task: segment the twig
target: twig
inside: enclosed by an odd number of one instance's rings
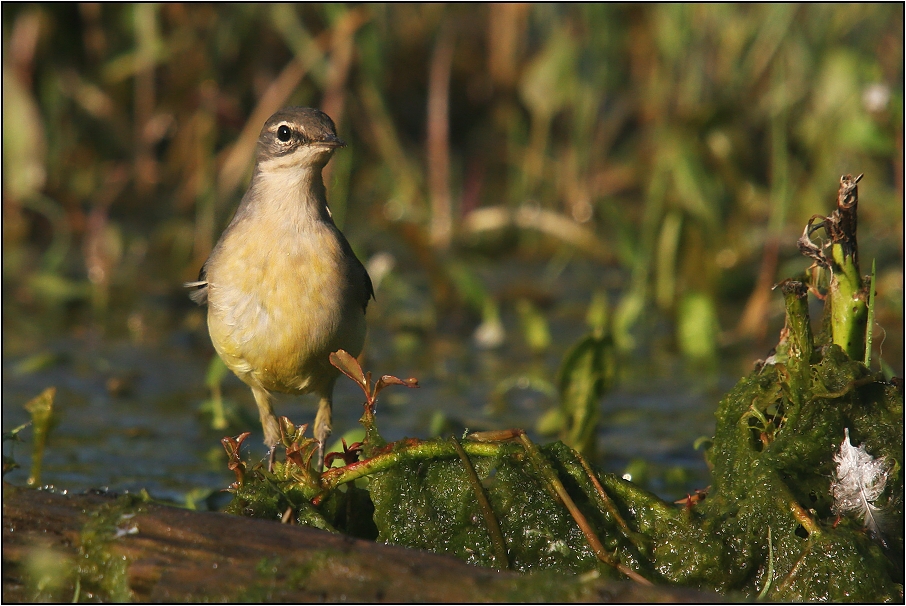
[[[416,461],[424,459],[451,457],[457,456],[457,452],[448,442],[424,441],[411,439],[396,442],[379,451],[367,459],[341,467],[331,468],[321,475],[321,492],[312,499],[312,503],[317,506],[333,490],[340,485],[382,471],[389,469],[403,461]],[[494,444],[479,442],[467,442],[461,446],[464,451],[474,456],[497,456],[511,454],[513,450],[522,452],[517,446],[506,444]]]
[[[796,519],[810,535],[819,531],[818,526],[805,509],[796,501],[792,501],[790,504],[791,510],[795,519]]]
[[[463,463],[483,516],[485,520],[494,550],[496,561],[504,563],[504,568],[510,568],[509,560],[505,540],[500,528],[498,520],[489,502],[482,485],[467,454],[455,437],[451,437],[450,441]]]
[[[576,450],[576,455],[586,473],[596,490],[594,494],[595,498],[598,502],[599,506],[608,511],[628,539],[636,534],[629,526],[620,514],[612,500],[603,488],[590,466],[582,455]]]
[[[651,581],[646,579],[636,572],[621,563],[616,561],[606,551],[585,517],[575,504],[549,463],[535,445],[528,438],[525,433],[521,431],[519,438],[523,445],[530,460],[548,484],[554,490],[561,501],[568,510],[585,536],[591,548],[600,561],[614,568],[636,582],[645,585],[652,585]]]

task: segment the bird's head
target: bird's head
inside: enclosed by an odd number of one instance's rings
[[[336,148],[344,147],[345,143],[336,135],[335,125],[329,116],[316,108],[290,107],[278,111],[265,123],[258,140],[256,157],[259,167],[264,170],[271,170],[283,167],[323,167],[327,162]]]

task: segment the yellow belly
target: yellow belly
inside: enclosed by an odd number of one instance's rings
[[[272,242],[253,241],[238,231],[230,234],[222,249],[229,253],[211,257],[208,269],[208,325],[214,347],[229,368],[247,384],[273,391],[299,393],[322,390],[333,382],[338,373],[328,362],[330,352],[342,348],[357,356],[363,346],[365,331],[364,313],[360,306],[352,304],[348,264],[341,258],[341,247],[330,231],[315,237],[298,237],[293,234],[271,232]]]

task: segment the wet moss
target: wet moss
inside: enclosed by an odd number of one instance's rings
[[[893,430],[902,423],[903,395],[848,357],[837,345],[825,345],[816,352],[818,359],[810,365],[809,384],[799,386],[782,365],[768,366],[744,379],[721,401],[717,413],[717,431],[708,458],[714,468],[711,495],[700,508],[728,543],[728,578],[723,583],[754,596],[768,585],[767,597],[781,600],[816,599],[881,601],[896,600],[902,593],[901,579],[890,562],[897,549],[887,552],[852,520],[839,521],[833,514],[830,486],[834,471],[833,456],[840,446],[846,427],[874,456],[896,461],[883,507],[890,518],[903,520],[902,503],[892,496],[902,493],[902,434]],[[765,575],[769,567],[781,572],[771,580]],[[769,551],[767,529],[772,530]]]

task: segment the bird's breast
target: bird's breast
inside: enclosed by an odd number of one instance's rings
[[[350,280],[341,242],[333,226],[316,222],[307,225],[286,221],[263,221],[259,226],[248,220],[226,233],[219,249],[209,262],[207,276],[209,287],[209,328],[214,346],[234,372],[247,382],[255,382],[270,390],[303,392],[318,388],[316,384],[336,375],[326,360],[330,352],[343,347],[358,355],[364,338],[364,316],[355,317],[347,303]]]

